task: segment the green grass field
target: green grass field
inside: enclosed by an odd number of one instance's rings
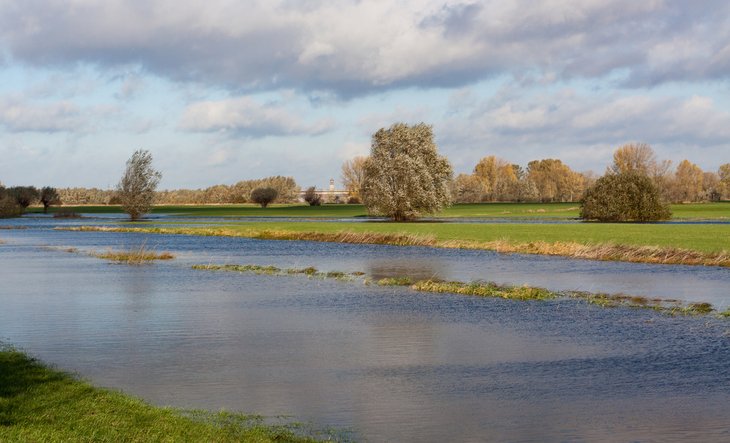
[[[365,223],[311,222],[253,222],[247,223],[219,225],[226,228],[240,231],[253,230],[273,230],[303,232],[333,232],[344,231],[360,233],[370,232],[377,233],[401,233],[421,235],[433,235],[439,240],[464,240],[484,242],[499,240],[505,240],[515,243],[526,243],[538,241],[555,242],[573,242],[592,245],[606,243],[642,246],[657,246],[681,248],[705,252],[730,251],[730,225],[706,225],[682,224],[678,225],[656,224],[601,224],[593,223],[567,224],[507,223],[503,224],[435,223],[393,223],[371,222]]]
[[[221,216],[254,217],[264,216],[277,217],[335,218],[365,217],[367,213],[363,205],[327,205],[312,207],[303,204],[273,205],[265,209],[256,205],[240,205],[161,206],[155,206],[153,213],[164,214],[177,214],[187,216]],[[457,204],[437,215],[437,217],[472,218],[498,218],[533,219],[538,218],[573,219],[578,217],[579,203],[483,203],[481,204]],[[730,201],[719,203],[708,203],[672,205],[673,219],[684,220],[730,220]],[[65,208],[81,213],[121,213],[120,206],[81,206]],[[30,212],[42,212],[42,208],[30,208]],[[51,212],[55,212],[59,208],[51,208]]]
[[[261,418],[229,413],[185,412],[170,408],[159,408],[118,392],[94,387],[67,374],[50,368],[15,350],[0,347],[0,442],[62,442],[79,441],[112,442],[188,441],[193,442],[281,442],[285,441],[306,442],[315,440],[296,436],[289,427],[263,424]]]

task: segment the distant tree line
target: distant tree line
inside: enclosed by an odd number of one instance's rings
[[[274,202],[279,203],[288,203],[297,201],[299,196],[300,188],[292,177],[274,176],[258,179],[240,181],[232,185],[216,185],[201,189],[180,189],[155,191],[154,196],[155,204],[169,205],[190,204],[221,204],[252,203],[251,194],[254,189],[261,188],[272,188],[276,190],[277,196]],[[119,196],[116,190],[104,190],[96,188],[58,188],[58,194],[65,205],[97,205],[120,204]]]

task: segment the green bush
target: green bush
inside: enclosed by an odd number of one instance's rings
[[[7,195],[0,198],[0,218],[19,217],[22,213],[22,207],[17,204],[16,200],[11,196]]]
[[[271,187],[265,187],[263,188],[257,188],[252,191],[250,195],[251,201],[255,203],[260,204],[262,208],[265,208],[276,199],[278,195],[278,191]]]
[[[594,185],[587,190],[581,205],[580,218],[588,220],[595,220],[605,222],[618,222],[629,221],[642,222],[666,220],[672,216],[667,202],[662,201],[660,193],[649,177],[633,173],[608,174],[598,180]]]

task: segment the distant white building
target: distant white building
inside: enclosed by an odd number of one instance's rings
[[[332,177],[329,182],[329,186],[328,189],[317,189],[316,193],[322,196],[324,202],[330,202],[339,201],[346,202],[349,195],[348,190],[339,190],[335,189],[335,181]],[[302,202],[306,190],[302,190],[299,194],[299,198]]]

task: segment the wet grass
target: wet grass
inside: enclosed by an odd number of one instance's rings
[[[280,240],[299,240],[364,244],[384,244],[402,246],[424,246],[446,248],[491,250],[503,253],[517,253],[561,256],[594,260],[665,264],[697,265],[730,267],[730,225],[666,225],[598,224],[543,225],[528,224],[488,225],[483,224],[365,223],[314,223],[246,223],[221,227],[182,228],[172,227],[146,227],[142,228],[112,227],[75,227],[63,229],[83,231],[136,232],[212,236],[228,236]]]
[[[186,411],[170,408],[155,407],[135,398],[115,391],[97,388],[66,373],[50,368],[20,352],[9,348],[0,348],[0,442],[64,442],[68,441],[121,442],[179,441],[252,442],[311,442],[315,439],[301,434],[299,425],[267,425],[261,417],[226,412]]]
[[[138,265],[151,262],[157,260],[169,260],[174,259],[174,255],[168,252],[163,252],[159,253],[149,249],[143,244],[136,248],[123,251],[115,251],[111,250],[99,253],[91,253],[90,255],[98,258],[120,263],[134,265]]]
[[[481,281],[465,282],[433,280],[415,280],[409,276],[394,276],[373,281],[380,286],[404,286],[416,291],[425,292],[501,298],[505,299],[525,301],[542,301],[558,299],[575,299],[606,308],[615,308],[620,307],[650,309],[669,315],[675,316],[679,315],[688,316],[716,314],[720,318],[730,318],[730,309],[720,313],[709,303],[693,303],[687,304],[671,299],[652,298],[622,294],[593,293],[581,291],[553,291],[543,288],[527,286],[500,285],[496,283]],[[334,271],[322,272],[313,267],[284,269],[269,265],[265,266],[249,264],[245,265],[228,264],[224,265],[205,264],[207,265],[193,265],[194,270],[225,271],[277,276],[305,275],[309,277],[350,281],[361,281],[368,285],[374,282],[362,272],[347,272]]]
[[[299,268],[281,268],[269,265],[264,266],[249,264],[244,265],[228,264],[223,265],[205,264],[193,265],[192,268],[198,270],[219,271],[223,271],[245,273],[252,273],[260,275],[285,276],[286,275],[303,275],[311,278],[344,280],[352,280],[364,274],[361,273],[349,273],[337,271],[332,271],[322,272],[313,267]]]

